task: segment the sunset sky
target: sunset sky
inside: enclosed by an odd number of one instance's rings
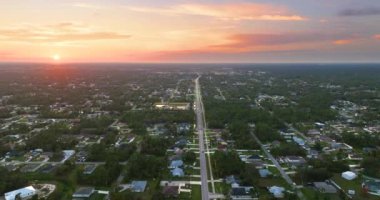
[[[375,0],[215,0],[192,1],[170,0],[32,0],[2,0],[0,4],[0,62],[380,62],[380,0]]]

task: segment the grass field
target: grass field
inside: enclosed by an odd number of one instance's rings
[[[191,193],[191,199],[193,200],[197,200],[201,199],[201,186],[197,185],[192,185],[191,188],[192,192]]]
[[[356,200],[366,199],[371,200],[377,200],[380,198],[378,197],[373,195],[367,194],[364,193],[361,186],[362,182],[362,178],[360,177],[350,181],[342,178],[341,175],[342,174],[335,174],[332,179],[333,181],[341,187],[344,192],[346,192],[349,190],[355,190],[356,194],[354,196],[353,194],[353,199]]]
[[[314,199],[316,200],[320,199],[321,200],[325,199],[334,200],[339,200],[341,199],[338,194],[324,194],[317,191],[311,188],[304,188],[301,190],[307,199],[314,200]]]

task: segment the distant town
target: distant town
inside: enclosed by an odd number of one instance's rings
[[[100,67],[96,65],[0,64],[0,199],[8,200],[23,199],[89,199],[93,200],[108,199],[116,200],[123,199],[174,199],[189,200],[222,199],[245,200],[278,199],[301,200],[380,199],[380,69],[377,65],[363,64],[321,66],[316,64],[272,65],[227,64],[219,65],[158,65],[134,66],[112,65]]]

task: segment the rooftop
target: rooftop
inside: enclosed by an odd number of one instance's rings
[[[16,196],[19,195],[21,196],[19,197],[28,197],[32,196],[36,194],[36,191],[34,187],[33,186],[30,186],[23,188],[8,192],[4,194],[5,198],[5,200],[12,200],[16,199]]]
[[[71,196],[74,198],[89,198],[95,191],[93,187],[82,187],[78,189],[77,189],[73,195]]]
[[[337,189],[333,186],[332,185],[325,182],[315,182],[313,183],[315,188],[319,190],[320,192],[325,193],[337,193]]]
[[[131,188],[133,192],[144,192],[147,184],[147,181],[132,181],[131,186],[132,184],[132,188]]]

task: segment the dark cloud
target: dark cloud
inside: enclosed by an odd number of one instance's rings
[[[380,8],[374,7],[366,7],[368,8],[354,9],[346,9],[339,12],[339,15],[342,16],[365,16],[376,15],[380,15]]]

